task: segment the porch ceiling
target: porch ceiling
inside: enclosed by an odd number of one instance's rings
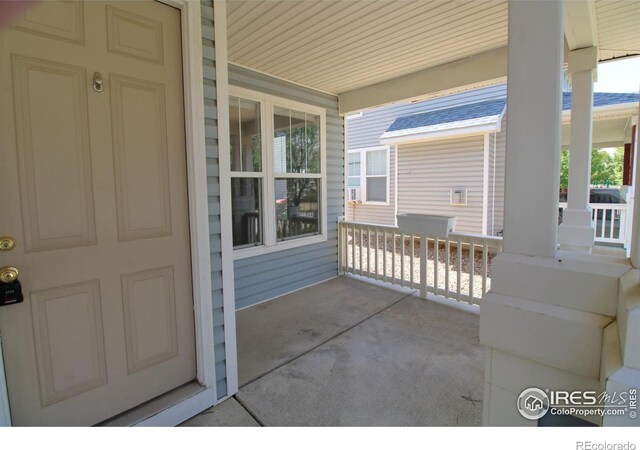
[[[507,44],[507,4],[505,0],[478,1],[372,0],[358,1],[346,0],[338,1],[322,0],[296,1],[230,0],[228,8],[228,48],[230,61],[331,93],[338,94],[501,47]]]
[[[599,56],[600,60],[605,60],[625,56],[631,54],[640,54],[640,1],[636,0],[619,0],[615,1],[607,0],[596,0],[596,12],[599,50]]]
[[[504,48],[507,44],[508,0],[468,1],[410,0],[228,0],[228,46],[230,62],[241,65],[333,94],[350,93],[367,87],[481,54]],[[597,36],[601,60],[640,53],[640,3],[636,0],[596,0],[594,5]],[[428,87],[423,87],[425,95],[430,94]],[[390,101],[406,100],[399,97]],[[574,33],[576,24],[571,24]]]

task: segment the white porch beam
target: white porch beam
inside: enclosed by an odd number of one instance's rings
[[[344,115],[354,112],[392,103],[423,98],[430,94],[449,91],[463,87],[472,88],[505,81],[507,73],[507,46],[434,67],[430,68],[362,88],[339,94],[339,106],[340,114]]]
[[[570,128],[571,134],[569,169],[568,205],[563,217],[563,222],[559,228],[559,240],[562,249],[586,253],[590,253],[594,243],[595,229],[592,217],[592,210],[589,204],[593,118],[593,79],[597,64],[597,52],[594,46],[577,50],[571,51],[569,58],[569,69],[572,79],[571,120]]]
[[[559,173],[561,126],[562,71],[564,46],[563,29],[563,7],[561,1],[522,2],[509,1],[508,103],[507,140],[504,243],[504,252],[532,256],[555,257],[557,237]]]
[[[569,49],[573,50],[590,47],[597,47],[598,43],[595,0],[565,0],[564,5],[564,21],[565,35]]]

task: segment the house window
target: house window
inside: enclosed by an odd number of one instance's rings
[[[230,97],[229,101],[230,135],[230,159],[232,202],[233,243],[236,248],[250,247],[262,245],[263,241],[263,184],[264,174],[262,170],[262,135],[260,103],[236,97]]]
[[[362,201],[368,203],[377,203],[388,204],[389,200],[389,147],[376,147],[376,148],[352,150],[348,155],[348,188],[360,188],[360,193]]]
[[[326,196],[325,164],[325,113],[324,109],[238,88],[231,87],[230,103],[231,157],[230,163],[233,227],[233,238],[236,258],[251,256],[267,252],[326,240],[326,209],[324,204]]]

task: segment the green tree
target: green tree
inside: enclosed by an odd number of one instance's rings
[[[569,161],[569,150],[561,150],[560,173],[560,189],[568,189],[568,183]]]
[[[622,184],[622,178],[624,151],[622,147],[618,147],[613,155],[609,154],[606,150],[592,149],[591,160],[591,184],[595,185],[618,186]],[[566,149],[561,152],[560,169],[560,188],[565,190],[568,186],[569,162],[570,154]]]

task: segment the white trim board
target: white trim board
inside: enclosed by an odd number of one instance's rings
[[[216,65],[216,76],[218,143],[220,198],[222,277],[225,342],[227,397],[235,394],[238,390],[237,348],[236,335],[235,298],[235,289],[232,226],[232,209],[229,148],[230,147],[229,111],[228,53],[227,48],[227,7],[226,0],[216,0],[213,2],[215,23],[214,30]]]

